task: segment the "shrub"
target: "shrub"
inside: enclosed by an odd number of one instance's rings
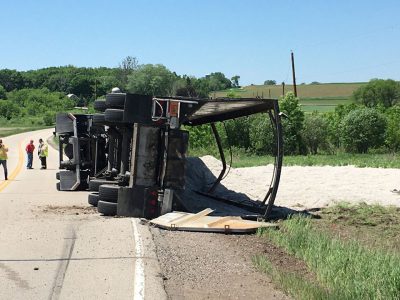
[[[282,120],[284,143],[284,150],[286,154],[298,154],[304,152],[304,148],[303,142],[301,136],[301,132],[303,128],[304,116],[304,112],[300,109],[299,99],[295,97],[293,92],[288,92],[284,98],[280,102],[280,108],[282,112],[286,114],[288,118]]]
[[[392,151],[398,151],[400,148],[400,107],[398,106],[394,106],[386,111],[387,125],[385,136],[385,142],[388,148]]]
[[[49,126],[53,125],[55,122],[55,114],[51,112],[46,112],[44,116],[43,117],[43,121],[44,125]]]
[[[326,148],[327,144],[328,134],[328,123],[327,119],[316,113],[306,116],[304,123],[304,127],[302,131],[302,136],[304,143],[308,150],[312,154],[317,154],[319,148],[324,147]]]
[[[390,79],[386,80],[378,79],[372,79],[368,84],[361,87],[354,91],[353,97],[356,101],[365,105],[369,107],[374,107],[379,104],[387,108],[392,106],[400,101],[400,84],[395,81]]]
[[[274,154],[274,135],[269,116],[266,114],[258,114],[251,117],[250,122],[249,129],[250,145],[252,150],[257,154]]]
[[[378,147],[383,145],[386,125],[386,120],[376,109],[370,108],[361,108],[352,111],[345,116],[341,125],[341,138],[343,145],[347,151],[361,153],[366,153],[369,148]]]
[[[4,118],[8,120],[9,120],[19,115],[20,113],[20,109],[18,105],[9,100],[0,100],[0,117]]]
[[[192,127],[186,125],[184,129],[189,131],[189,140],[190,148],[198,149],[201,148],[206,148],[210,146],[213,143],[214,139],[210,126],[211,125],[201,125],[200,126],[196,126]]]
[[[226,132],[227,137],[229,145],[232,146],[239,148],[248,149],[250,148],[249,123],[248,125],[249,119],[249,117],[243,117],[231,120],[225,122]]]
[[[325,114],[328,125],[328,142],[335,148],[340,148],[341,146],[341,125],[342,121],[347,114],[351,111],[356,109],[360,107],[359,105],[353,103],[349,105],[339,105],[336,107],[334,112],[329,112]]]

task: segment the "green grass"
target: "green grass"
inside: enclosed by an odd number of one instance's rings
[[[343,153],[342,152],[335,154],[302,155],[290,156],[284,156],[283,161],[283,166],[345,166],[352,165],[363,168],[365,167],[380,168],[400,168],[400,154],[375,154],[371,153],[363,154],[359,154]],[[239,149],[233,149],[233,162],[232,166],[235,168],[261,166],[271,164],[274,162],[274,158],[271,156],[251,154]],[[190,156],[197,156],[212,155],[219,158],[219,156],[216,150],[210,148],[208,149],[190,149]],[[229,151],[225,151],[227,163],[230,161],[229,155]]]
[[[25,132],[39,130],[47,128],[51,128],[51,126],[32,126],[30,127],[0,127],[0,137],[5,137]]]
[[[299,99],[306,98],[314,98],[337,97],[344,97],[348,98],[353,92],[354,90],[367,83],[327,83],[323,84],[313,84],[297,85],[297,90]],[[250,86],[246,86],[241,88],[236,88],[220,91],[212,92],[210,96],[225,97],[227,93],[232,92],[236,93],[242,97],[255,97],[257,96],[267,98],[271,95],[271,98],[279,98],[282,94],[282,86],[280,85],[271,86],[259,85],[254,85]],[[285,93],[289,91],[293,91],[293,86],[288,84],[285,87]]]
[[[348,97],[326,97],[322,98],[301,98],[300,100],[301,108],[305,113],[317,111],[320,112],[330,112],[334,111],[337,106],[340,105],[345,105],[353,103],[354,101]]]
[[[276,275],[268,261],[259,257],[254,259],[257,266],[273,276],[280,286],[290,290],[293,296],[301,290],[300,298],[305,299],[398,299],[400,294],[400,256],[388,251],[366,247],[355,241],[344,241],[337,238],[333,238],[325,232],[315,228],[311,219],[299,216],[295,216],[284,222],[279,231],[268,230],[264,234],[269,241],[283,248],[288,253],[304,261],[310,270],[315,273],[317,282],[311,284],[304,279],[304,284],[289,276]]]
[[[308,113],[313,111],[324,112],[329,112],[334,111],[335,107],[340,104],[344,105],[353,103],[350,97],[355,90],[365,83],[328,83],[326,84],[317,84],[299,85],[297,86],[298,96],[300,99],[300,103],[302,106],[302,110]],[[250,97],[277,98],[282,97],[282,86],[280,85],[270,86],[256,85],[239,88],[234,88],[222,91],[212,92],[211,97],[226,97],[228,93],[234,93],[238,96],[243,98]],[[293,91],[293,85],[285,85],[285,93],[289,91]]]
[[[297,274],[283,271],[273,265],[268,259],[268,258],[262,255],[255,255],[252,260],[255,266],[261,271],[269,275],[271,278],[283,291],[291,296],[296,299],[327,299],[331,298],[334,299],[333,295],[325,289],[316,283],[309,280]]]

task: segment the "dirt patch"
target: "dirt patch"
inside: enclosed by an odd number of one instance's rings
[[[276,290],[266,275],[258,272],[251,260],[254,255],[260,253],[264,247],[264,242],[254,235],[227,235],[221,234],[168,231],[155,228],[151,228],[155,243],[164,281],[165,288],[169,299],[289,299],[281,292]]]
[[[75,205],[69,206],[63,206],[48,205],[44,206],[40,206],[38,207],[40,211],[41,212],[45,214],[50,214],[77,215],[83,215],[94,214],[98,214],[97,209],[96,207],[88,206],[79,206]]]
[[[282,272],[294,274],[299,276],[311,282],[316,281],[316,275],[312,272],[309,269],[304,261],[290,255],[280,247],[276,246],[270,242],[269,243],[266,237],[264,242],[260,242],[261,245],[260,250],[258,253],[264,255],[271,263],[275,268]],[[264,238],[260,238],[261,241]]]
[[[368,206],[364,204],[354,206],[336,206],[332,208],[324,209],[318,213],[321,218],[313,220],[315,227],[325,232],[334,238],[338,238],[344,240],[351,241],[355,240],[368,247],[396,252],[400,252],[400,208],[394,207]]]

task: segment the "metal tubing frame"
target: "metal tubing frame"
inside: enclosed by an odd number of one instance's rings
[[[276,148],[275,167],[271,184],[270,189],[265,197],[263,202],[266,203],[268,200],[267,208],[264,214],[264,219],[268,219],[272,209],[277,193],[280,180],[281,173],[283,160],[283,136],[281,118],[278,103],[274,101],[273,113],[270,117],[274,125],[275,135]]]
[[[222,164],[222,169],[217,179],[213,184],[212,186],[208,191],[210,194],[214,192],[217,186],[223,178],[224,175],[226,170],[226,162],[224,153],[220,137],[216,128],[215,123],[211,123],[211,128],[218,147],[219,152]]]

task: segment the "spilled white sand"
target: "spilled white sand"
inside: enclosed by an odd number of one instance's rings
[[[366,168],[357,168],[352,166],[338,167],[325,166],[321,167],[305,167],[294,166],[290,167],[283,167],[280,184],[275,204],[281,206],[297,209],[306,208],[318,208],[344,201],[352,203],[364,202],[370,204],[392,205],[400,206],[400,194],[391,192],[395,189],[400,190],[400,169]],[[265,166],[231,169],[227,177],[221,182],[225,187],[248,195],[251,199],[262,200],[266,193],[269,186],[273,169],[272,165]],[[221,169],[221,162],[212,156],[205,156],[201,159],[217,177]]]

